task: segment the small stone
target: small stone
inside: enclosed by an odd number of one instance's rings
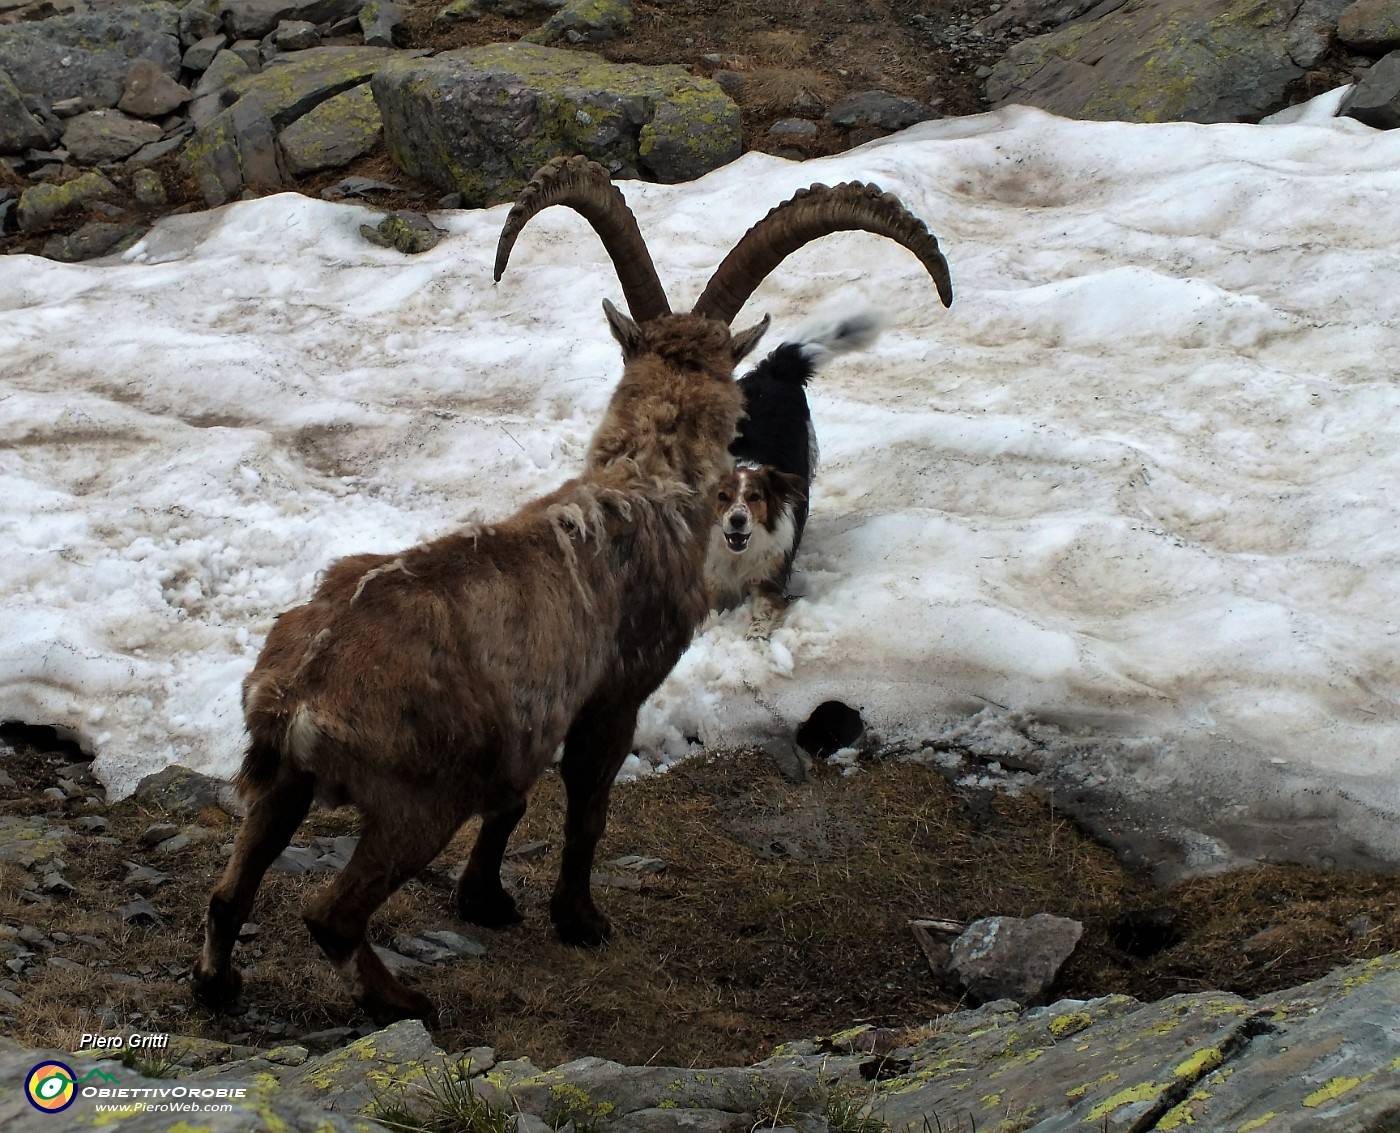
[[[421,934],[422,939],[450,950],[456,957],[474,957],[484,955],[487,950],[486,946],[475,940],[449,930],[431,930]]]
[[[62,789],[57,787],[46,788],[41,794],[43,798],[58,802],[66,802],[68,797]]]
[[[257,937],[261,931],[261,927],[258,923],[252,922],[245,922],[241,927],[237,935],[238,942],[247,942]]]
[[[373,950],[395,976],[426,965],[419,961],[378,945],[374,945]]]
[[[182,68],[192,71],[202,72],[206,71],[220,51],[226,47],[229,41],[226,35],[219,33],[201,39],[187,49],[181,61]]]
[[[119,911],[119,915],[123,922],[136,925],[153,924],[162,924],[162,920],[150,902],[143,898],[139,898],[122,906]]]
[[[75,96],[52,103],[50,108],[56,117],[63,119],[70,118],[93,109],[90,103],[81,96]]]
[[[177,835],[180,829],[177,825],[170,823],[156,823],[149,826],[140,837],[141,843],[146,846],[155,846]]]
[[[305,847],[288,846],[272,864],[271,868],[279,872],[297,875],[320,869],[320,855],[313,850]]]
[[[639,855],[626,855],[611,860],[603,864],[609,867],[644,876],[657,875],[665,872],[667,866],[665,861],[658,858]]]
[[[0,787],[7,788],[13,788],[17,785],[15,781],[7,772],[0,770]],[[10,191],[8,189],[6,199],[10,199],[9,195]]]
[[[137,862],[126,861],[128,872],[124,880],[125,887],[140,893],[151,893],[158,887],[170,880],[169,875]]]
[[[25,925],[20,927],[17,935],[19,939],[31,945],[49,947],[50,942],[47,936],[34,925]]]
[[[85,966],[61,956],[52,956],[47,959],[48,965],[57,968],[65,970],[83,970]]]
[[[65,895],[76,891],[76,887],[70,884],[57,870],[44,875],[42,885],[43,891],[48,893]]]
[[[318,46],[321,41],[321,34],[315,24],[306,21],[290,20],[282,20],[272,34],[272,41],[280,51],[290,51],[301,50]]]
[[[769,135],[777,137],[796,137],[815,138],[820,134],[820,127],[814,122],[808,120],[792,118],[775,121],[769,129]]]
[[[438,229],[425,215],[401,211],[392,213],[376,226],[360,225],[360,233],[370,242],[386,248],[394,248],[405,254],[418,254],[429,250],[437,245],[446,234],[444,230]]]
[[[168,854],[178,852],[192,844],[196,840],[186,833],[180,833],[159,843],[155,848],[157,853]]]
[[[233,54],[243,61],[250,70],[256,71],[261,69],[260,46],[257,40],[241,39],[232,44],[228,49]]]
[[[139,204],[151,208],[157,208],[165,205],[168,199],[160,175],[153,170],[143,168],[136,171],[131,178],[131,188],[134,197]]]
[[[400,935],[393,938],[394,949],[400,954],[424,964],[437,964],[447,960],[456,958],[456,954],[450,949],[419,937]]]
[[[8,969],[16,974],[23,974],[28,965],[25,959],[19,957],[5,961],[5,965]]]
[[[139,118],[158,118],[176,109],[190,98],[190,92],[165,73],[160,66],[148,59],[135,60],[128,71],[124,91],[117,108]]]
[[[1029,918],[993,917],[973,922],[951,945],[949,966],[970,994],[982,1003],[1005,998],[1026,1005],[1039,1003],[1083,934],[1083,926],[1077,921],[1045,914],[1037,914]]]
[[[23,1006],[23,1000],[13,992],[6,989],[0,988],[0,1002],[8,1006],[17,1008]]]
[[[109,820],[102,816],[84,816],[75,820],[74,824],[78,829],[88,833],[99,833],[108,829],[110,825]]]
[[[547,854],[551,847],[549,842],[544,840],[531,840],[523,843],[507,851],[504,856],[507,860],[526,862],[538,860]]]

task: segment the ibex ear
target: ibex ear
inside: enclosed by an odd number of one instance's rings
[[[620,345],[625,360],[629,360],[643,353],[644,342],[641,330],[633,321],[621,312],[609,301],[605,299],[602,304],[612,334]]]
[[[771,317],[766,315],[761,322],[750,328],[732,335],[730,345],[732,357],[735,363],[741,360],[755,348],[771,323]]]

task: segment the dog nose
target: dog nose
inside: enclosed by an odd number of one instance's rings
[[[742,531],[747,527],[749,518],[747,514],[741,512],[731,516],[731,527],[736,530]]]

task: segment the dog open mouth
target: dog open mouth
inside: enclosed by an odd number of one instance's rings
[[[750,532],[726,532],[724,537],[730,550],[735,553],[742,553],[746,548],[750,538]]]

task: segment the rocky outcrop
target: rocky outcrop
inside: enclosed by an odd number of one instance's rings
[[[277,1128],[338,1130],[402,1127],[412,1118],[423,1128],[443,1097],[455,1098],[457,1128],[465,1106],[508,1127],[513,1113],[517,1133],[567,1125],[609,1133],[742,1133],[759,1127],[924,1133],[935,1114],[943,1128],[1024,1133],[1068,1133],[1075,1131],[1263,1130],[1267,1133],[1368,1133],[1393,1128],[1400,1117],[1400,1036],[1393,1023],[1400,1006],[1400,955],[1351,965],[1301,988],[1253,1000],[1210,990],[1145,1004],[1121,995],[1026,1009],[1006,999],[908,1028],[857,1027],[826,1037],[786,1044],[754,1066],[707,1069],[624,1065],[588,1056],[543,1072],[526,1059],[500,1062],[487,1046],[446,1054],[416,1020],[400,1023],[319,1055],[326,1045],[354,1037],[346,1029],[260,1052],[208,1041],[173,1040],[171,1077],[148,1078],[119,1064],[51,1050],[27,1050],[0,1039],[0,1104],[0,1122],[15,1133],[49,1133],[55,1118],[28,1105],[17,1085],[44,1060],[60,1061],[82,1079],[99,1068],[113,1077],[106,1087],[160,1091],[193,1107],[205,1096],[228,1110],[184,1113],[193,1126],[219,1131]],[[125,1131],[168,1129],[170,1116],[152,1111],[101,1115],[104,1127]],[[65,1113],[74,1125],[92,1121],[94,1099],[79,1097]]]
[[[443,189],[460,191],[467,205],[490,204],[513,197],[542,163],[559,154],[584,153],[623,177],[647,174],[665,183],[692,179],[737,157],[741,150],[739,108],[711,81],[694,78],[684,68],[609,64],[588,55],[520,43],[450,51],[428,59],[395,62],[381,69],[372,81],[390,155],[405,173]]]
[[[1309,0],[1301,5],[1280,0],[1236,0],[1223,6],[1211,0],[1193,0],[1185,4],[1164,0],[1128,0],[1120,6],[1100,5],[1107,13],[1095,19],[1093,11],[1047,35],[1033,37],[1015,45],[993,69],[986,86],[987,100],[995,106],[1012,102],[1028,104],[1068,117],[1106,120],[1227,122],[1254,119],[1283,103],[1286,90],[1323,56],[1343,0]]]
[[[1337,36],[1342,43],[1360,52],[1376,55],[1400,49],[1400,0],[1355,0],[1338,15]]]
[[[1400,127],[1400,50],[1391,53],[1370,68],[1351,93],[1345,105],[1344,114],[1382,130]]]

